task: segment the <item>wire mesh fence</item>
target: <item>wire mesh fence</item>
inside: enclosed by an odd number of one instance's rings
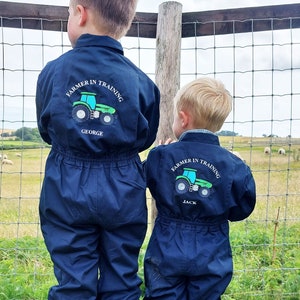
[[[213,19],[201,23],[196,19],[183,22],[183,27],[189,28],[189,34],[181,40],[181,85],[200,76],[211,76],[222,80],[234,98],[234,108],[219,136],[222,146],[238,153],[252,169],[257,183],[257,205],[253,214],[245,221],[231,224],[231,240],[234,262],[234,277],[223,299],[300,299],[300,243],[299,239],[300,225],[300,191],[299,187],[300,173],[300,71],[300,31],[295,24],[300,20],[295,17],[272,18],[219,21]],[[50,260],[45,249],[39,227],[38,204],[40,188],[43,179],[44,165],[49,149],[40,139],[36,128],[35,105],[35,91],[37,76],[46,63],[71,49],[65,29],[65,20],[54,20],[61,25],[61,30],[50,30],[43,28],[52,21],[31,17],[38,25],[34,30],[24,26],[29,18],[17,17],[18,26],[6,27],[12,18],[0,17],[1,26],[0,41],[0,107],[1,131],[0,152],[2,162],[0,172],[0,299],[46,299],[48,286],[55,282]],[[127,36],[121,40],[126,55],[155,81],[156,40],[139,33],[142,26],[153,29],[154,22],[136,20],[133,25],[135,36]],[[209,34],[199,34],[200,29],[210,27]],[[221,34],[218,29],[231,27],[229,32]],[[277,29],[277,23],[286,23],[285,28]],[[246,24],[250,30],[241,32],[240,28]],[[256,30],[257,24],[264,24],[263,30]],[[148,202],[151,206],[151,198],[149,194]],[[142,156],[146,159],[147,151]]]

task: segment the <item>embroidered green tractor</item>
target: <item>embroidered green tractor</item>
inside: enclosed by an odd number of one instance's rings
[[[176,177],[175,188],[176,186],[176,191],[181,194],[183,194],[187,192],[199,192],[199,194],[203,197],[207,197],[210,195],[211,191],[212,184],[206,180],[197,178],[197,171],[196,169],[188,168],[184,168],[183,173],[183,174]]]
[[[75,101],[73,104],[72,116],[76,121],[81,122],[87,121],[89,119],[97,119],[99,118],[101,123],[105,125],[109,125],[113,123],[116,110],[112,107],[102,104],[97,104],[96,99],[96,94],[89,92],[81,92],[81,96],[79,101]]]

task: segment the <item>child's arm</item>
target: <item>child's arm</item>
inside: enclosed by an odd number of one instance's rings
[[[242,220],[246,218],[251,214],[254,209],[256,202],[256,188],[254,179],[250,169],[246,164],[244,167],[240,167],[238,171],[235,173],[235,177],[233,182],[232,191],[232,197],[234,200],[234,204],[230,209],[228,219],[231,221],[238,221]]]
[[[36,105],[36,109],[37,123],[40,134],[42,138],[46,143],[51,144],[51,140],[48,134],[47,129],[47,125],[45,120],[47,119],[44,115],[45,97],[42,92],[41,89],[39,81],[38,80],[36,91],[36,99],[35,97]]]

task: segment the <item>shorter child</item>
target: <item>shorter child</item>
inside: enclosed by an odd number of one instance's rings
[[[233,221],[243,220],[250,215],[254,208],[256,200],[255,182],[248,166],[238,157],[220,146],[218,138],[214,133],[220,129],[232,108],[232,97],[220,81],[209,78],[200,78],[189,83],[178,92],[174,100],[174,113],[173,132],[180,141],[159,146],[150,151],[146,164],[147,184],[156,202],[158,213],[152,235],[146,252],[144,264],[146,291],[145,299],[176,300],[212,300],[219,299],[231,281],[233,268],[231,249],[229,239],[229,227],[228,220]]]

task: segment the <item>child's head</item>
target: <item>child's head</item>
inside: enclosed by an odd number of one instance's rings
[[[179,90],[174,99],[174,113],[173,132],[177,138],[185,131],[193,129],[206,129],[215,132],[221,129],[222,125],[232,109],[232,98],[222,82],[216,79],[203,77],[195,80],[189,83]]]
[[[130,27],[135,14],[137,2],[139,0],[70,0],[69,9],[69,14],[68,31],[72,46],[81,34],[86,33],[106,35],[110,36],[118,40],[126,34]]]

